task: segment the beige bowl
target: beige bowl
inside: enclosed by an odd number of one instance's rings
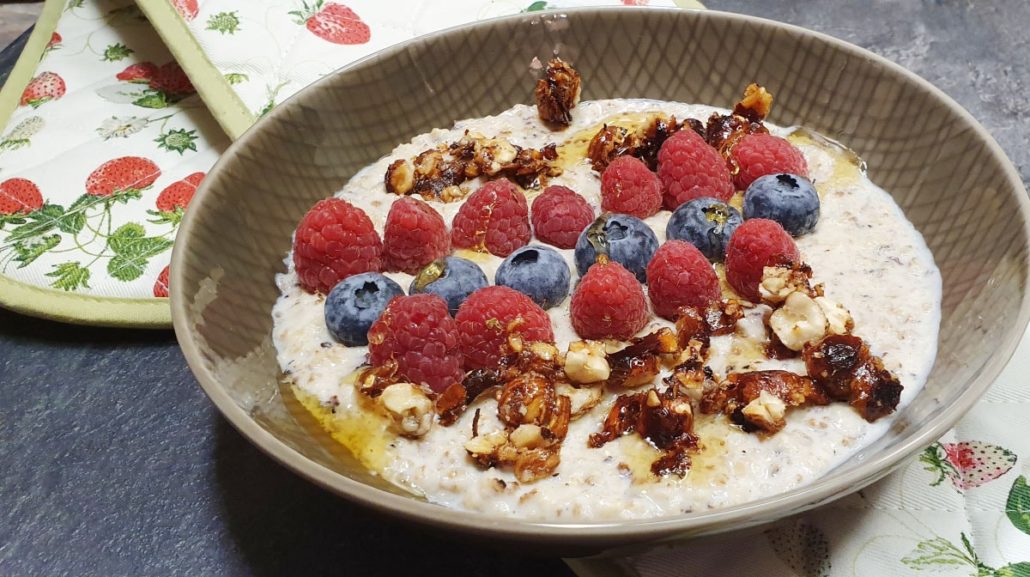
[[[505,18],[442,32],[387,49],[323,79],[281,105],[234,144],[208,175],[180,230],[171,266],[174,325],[185,356],[205,391],[235,427],[272,457],[326,489],[394,516],[503,543],[534,542],[534,550],[570,555],[757,526],[832,500],[873,482],[947,431],[989,386],[1012,353],[1027,323],[1028,204],[1022,183],[999,147],[972,117],[940,91],[895,64],[839,40],[775,22],[724,13],[646,9],[585,9]],[[371,474],[326,435],[281,387],[271,337],[271,309],[278,295],[273,279],[290,247],[294,226],[313,203],[336,192],[356,171],[417,134],[462,118],[487,115],[532,99],[533,58],[545,60],[555,53],[575,63],[584,78],[584,98],[643,97],[730,106],[748,81],[758,81],[777,95],[772,121],[782,125],[803,124],[848,144],[868,162],[870,178],[889,191],[925,237],[943,274],[943,306],[938,358],[925,390],[903,411],[887,435],[817,482],[784,494],[730,508],[651,520],[576,524],[534,523],[446,509],[411,497]]]

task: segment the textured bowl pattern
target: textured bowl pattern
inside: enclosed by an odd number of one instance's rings
[[[230,149],[207,178],[181,229],[172,264],[173,315],[179,340],[203,388],[235,427],[275,458],[329,490],[411,520],[504,542],[535,541],[560,554],[575,554],[758,525],[841,496],[879,478],[948,429],[991,383],[1013,350],[1027,322],[1028,232],[1026,191],[999,147],[965,111],[923,80],[880,58],[832,38],[776,23],[715,12],[597,9],[520,16],[443,32],[376,54],[316,83],[277,108]],[[766,85],[777,96],[771,120],[780,125],[803,124],[849,145],[868,162],[870,179],[889,191],[927,240],[943,275],[942,327],[937,360],[926,388],[900,416],[889,433],[817,483],[780,496],[727,509],[648,521],[571,526],[511,521],[446,509],[414,499],[369,473],[325,434],[281,387],[271,339],[271,309],[278,294],[272,278],[281,271],[296,222],[315,201],[335,193],[356,171],[417,134],[465,118],[497,113],[518,102],[531,102],[535,58],[545,60],[555,53],[574,63],[584,76],[584,98],[641,97],[730,106],[748,81]]]

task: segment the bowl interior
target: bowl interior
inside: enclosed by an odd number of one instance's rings
[[[280,106],[234,145],[208,176],[182,227],[172,263],[173,311],[179,340],[202,386],[237,428],[277,459],[331,490],[408,518],[504,540],[526,540],[548,535],[565,545],[605,546],[661,537],[712,532],[769,521],[853,490],[887,473],[888,468],[943,433],[984,390],[1009,357],[1026,323],[1027,209],[1021,182],[995,143],[964,111],[922,80],[862,50],[824,36],[762,20],[713,12],[593,9],[501,19],[425,37],[372,56],[311,86]],[[414,135],[459,119],[496,113],[518,102],[531,103],[536,72],[530,65],[557,53],[574,63],[584,77],[583,98],[642,97],[730,106],[746,84],[754,80],[768,87],[776,96],[771,121],[781,125],[803,124],[845,143],[867,160],[871,180],[888,190],[926,239],[944,276],[940,350],[928,384],[886,435],[817,483],[781,496],[725,510],[650,521],[562,526],[506,521],[444,509],[411,498],[367,472],[312,421],[280,387],[271,336],[271,308],[278,294],[272,278],[281,271],[296,223],[313,203],[336,192],[356,171]]]

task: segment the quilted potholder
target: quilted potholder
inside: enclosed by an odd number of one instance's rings
[[[409,0],[400,3],[377,0],[250,0],[246,3],[228,0],[137,0],[178,59],[194,79],[201,94],[226,132],[234,139],[277,104],[305,86],[345,64],[396,43],[445,28],[492,17],[546,9],[604,5],[640,5],[699,8],[701,4],[692,0]]]
[[[14,108],[0,136],[0,301],[9,308],[61,320],[106,325],[167,326],[171,320],[167,303],[167,268],[177,225],[199,182],[229,142],[203,104],[185,73],[174,60],[137,6],[130,0],[50,0],[16,68],[0,94],[0,114]]]

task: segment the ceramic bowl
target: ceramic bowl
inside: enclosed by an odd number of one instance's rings
[[[1021,180],[997,144],[971,116],[939,90],[899,66],[842,41],[781,23],[719,12],[620,8],[527,14],[448,30],[392,47],[327,76],[279,106],[233,145],[206,178],[180,229],[171,267],[174,325],[184,353],[201,386],[228,420],[246,437],[282,464],[334,493],[404,520],[503,544],[534,543],[534,551],[574,555],[752,527],[825,503],[873,482],[947,431],[987,388],[1013,352],[1027,322],[1028,204]],[[530,63],[557,54],[574,63],[584,78],[583,98],[640,97],[731,106],[745,84],[756,80],[777,96],[771,121],[781,125],[803,124],[849,145],[867,161],[871,179],[890,192],[928,242],[943,275],[943,305],[938,357],[925,389],[901,412],[888,434],[818,481],[789,492],[730,508],[650,520],[567,524],[527,522],[447,509],[416,499],[367,472],[348,452],[331,440],[281,387],[271,336],[276,273],[282,272],[294,228],[310,206],[337,191],[355,172],[415,135],[462,118],[485,116],[531,100],[536,73]]]

